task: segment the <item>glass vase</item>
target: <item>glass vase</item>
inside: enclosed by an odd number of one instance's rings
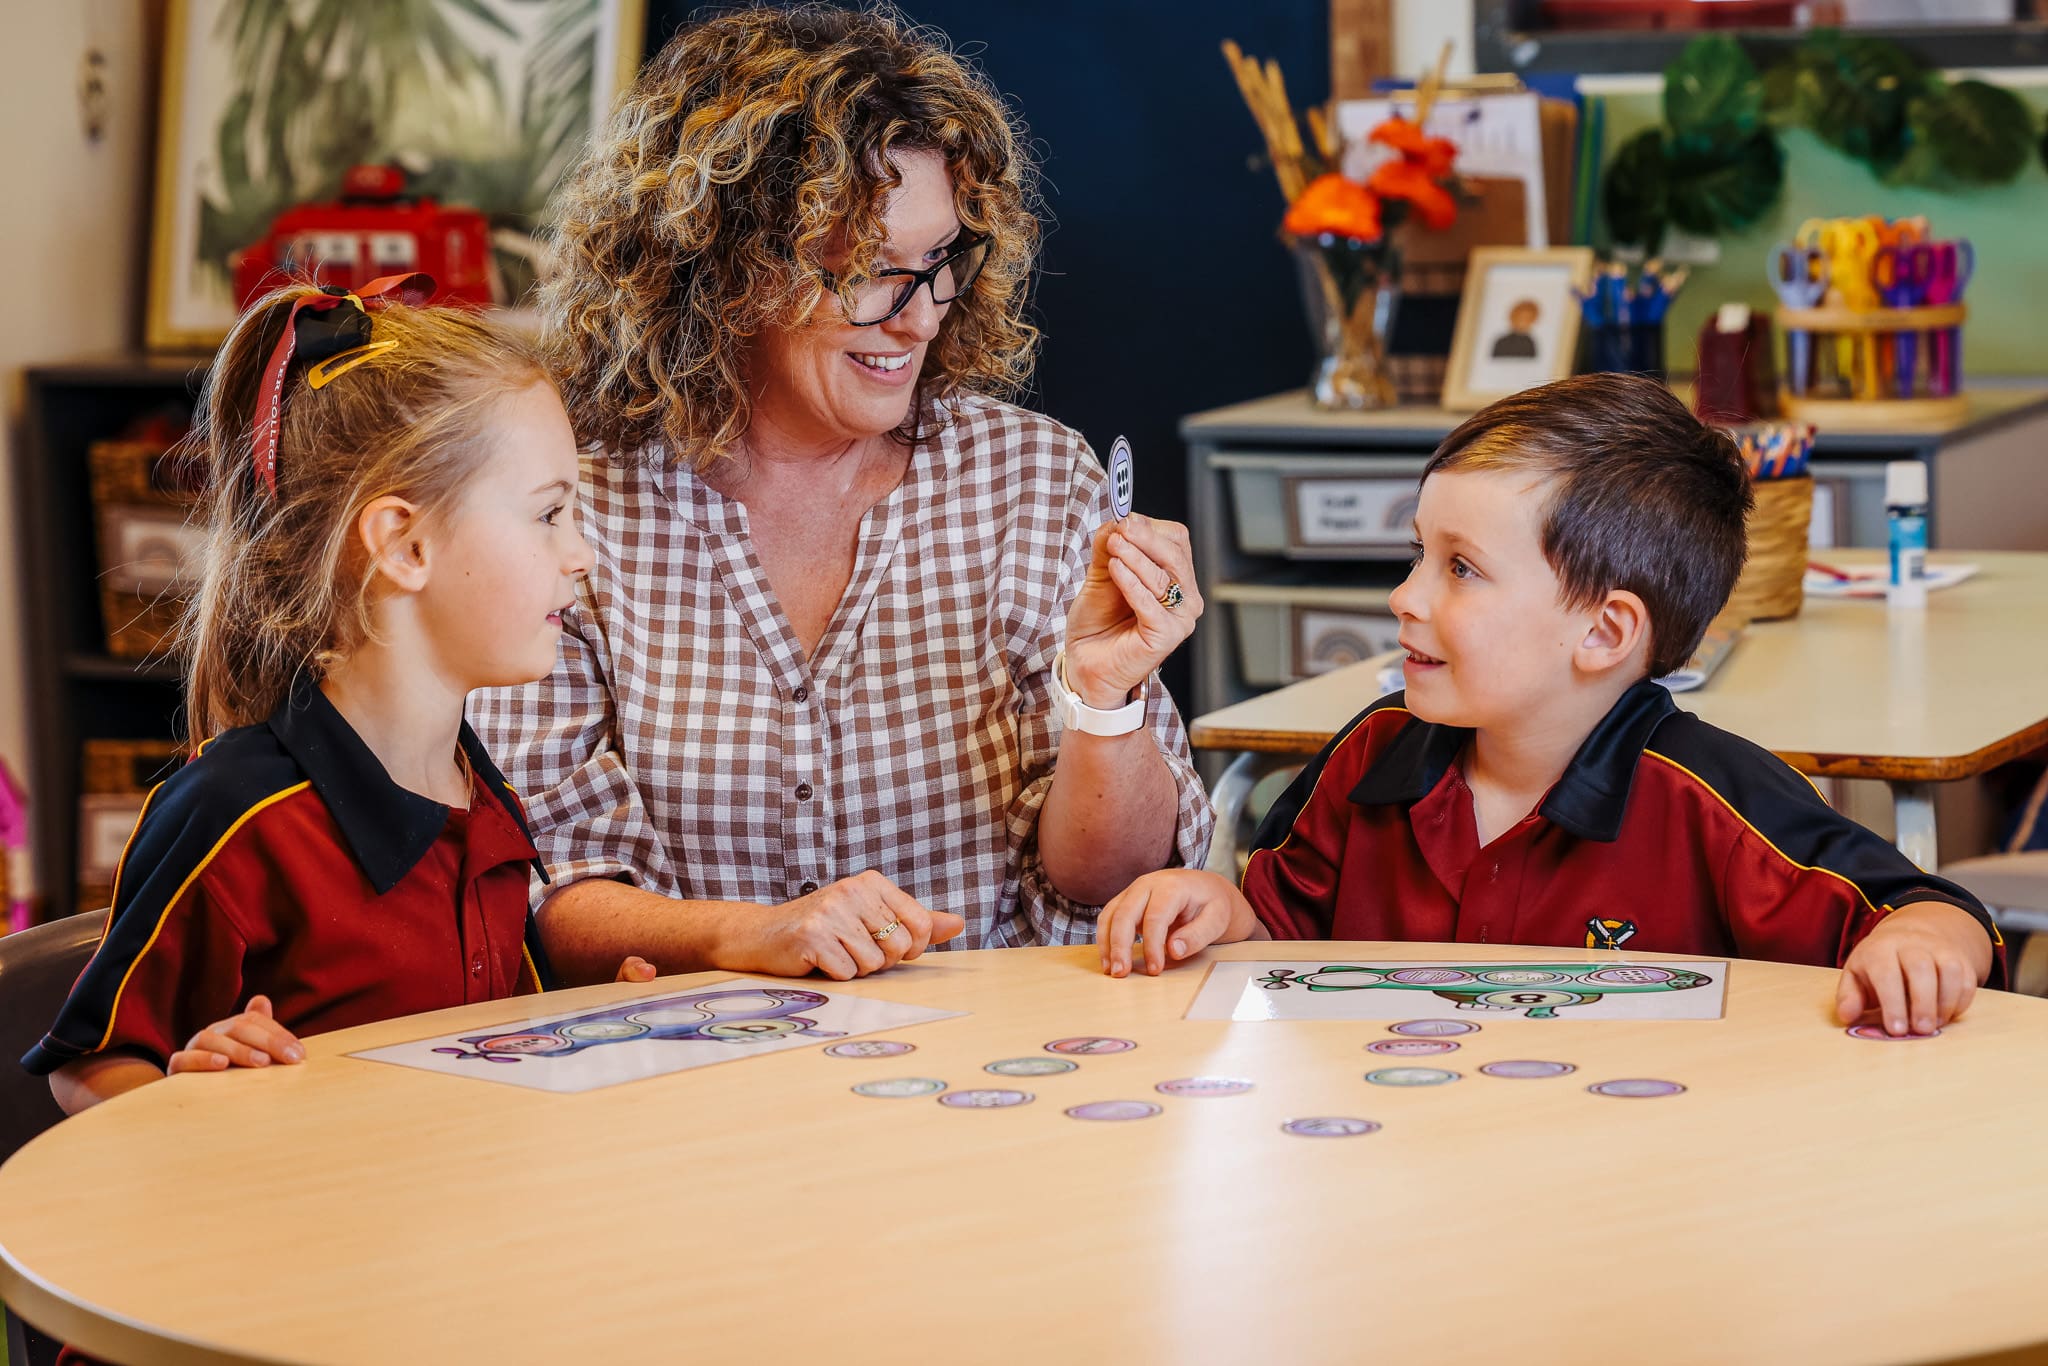
[[[1386,337],[1399,295],[1399,254],[1385,237],[1374,243],[1329,237],[1289,241],[1296,261],[1317,362],[1309,386],[1313,402],[1322,409],[1365,410],[1391,407],[1398,401],[1387,362]]]

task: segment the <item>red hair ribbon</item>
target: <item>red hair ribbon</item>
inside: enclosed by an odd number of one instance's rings
[[[435,286],[429,275],[416,272],[379,277],[351,292],[331,286],[321,292],[306,294],[294,301],[284,329],[268,360],[260,390],[252,437],[254,471],[258,481],[270,494],[275,495],[277,451],[285,375],[298,344],[297,323],[301,312],[322,313],[348,304],[364,310],[376,309],[394,298],[412,307],[423,306],[432,296]]]

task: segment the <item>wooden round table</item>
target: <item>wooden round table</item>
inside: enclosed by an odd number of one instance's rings
[[[1443,1058],[1384,1058],[1363,1050],[1385,1023],[1184,1021],[1205,965],[1114,982],[1083,948],[937,954],[877,978],[825,988],[970,1013],[888,1033],[917,1046],[909,1056],[847,1061],[808,1047],[579,1094],[544,1093],[344,1057],[349,1051],[648,994],[649,987],[612,985],[448,1011],[312,1038],[305,1066],[169,1079],[63,1123],[0,1168],[0,1292],[27,1320],[114,1361],[527,1362],[668,1360],[1152,1362],[1563,1361],[1924,1362],[2048,1343],[2048,1001],[1984,992],[1967,1018],[1929,1042],[1859,1042],[1830,1022],[1834,972],[1737,960],[1722,1021],[1603,1022],[1490,1018]],[[1504,945],[1246,944],[1211,956],[1276,960],[1533,960]],[[1032,1091],[1035,1103],[990,1111],[853,1095],[853,1083],[905,1075]],[[1087,1033],[1137,1041],[1061,1076],[1000,1079],[982,1067]],[[1387,1063],[1442,1063],[1458,1083],[1405,1089],[1366,1084],[1362,1074]],[[1215,1073],[1254,1081],[1250,1093],[1193,1099],[1157,1096],[1158,1081]],[[1076,1122],[1067,1106],[1113,1099],[1159,1101],[1163,1114],[1121,1124]],[[1295,1138],[1281,1124],[1305,1116],[1361,1116],[1384,1127],[1356,1138]],[[1683,1095],[1627,1100],[1588,1093],[1592,1081],[1648,1077],[1683,1083]],[[1577,1064],[1569,1077],[1499,1080],[1479,1065],[1533,1057]],[[1541,949],[1535,961],[1586,961],[1602,955]]]

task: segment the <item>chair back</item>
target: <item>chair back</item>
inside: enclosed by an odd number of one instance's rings
[[[64,1116],[49,1092],[48,1078],[29,1074],[19,1064],[20,1057],[42,1038],[104,934],[109,912],[101,910],[58,919],[20,932],[0,936],[0,1163]]]

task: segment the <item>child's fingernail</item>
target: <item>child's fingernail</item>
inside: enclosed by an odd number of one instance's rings
[[[1177,957],[1182,957],[1186,955],[1187,951],[1184,939],[1177,938],[1172,940],[1170,945],[1172,953]]]
[[[1895,1034],[1905,1033],[1905,1023],[1902,1019],[1894,1018],[1888,1024],[1889,1031]]]
[[[285,1051],[286,1057],[292,1061],[302,1061],[305,1056],[303,1049],[295,1045],[288,1047]]]
[[[259,1052],[254,1055],[254,1066],[266,1066],[270,1064],[271,1058],[265,1053]]]

